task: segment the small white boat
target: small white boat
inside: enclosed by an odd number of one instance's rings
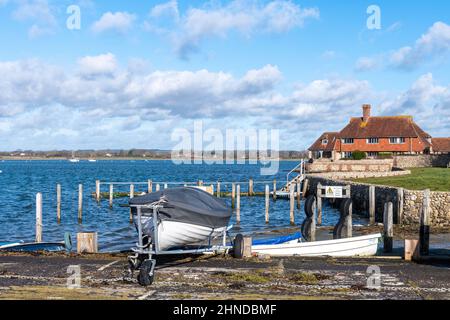
[[[74,159],[69,159],[69,162],[73,163],[77,163],[81,161],[78,159],[72,158]]]
[[[98,161],[95,159],[89,159],[88,162],[93,162],[93,163]]]
[[[299,242],[299,240],[293,240],[281,244],[269,245],[252,245],[252,253],[265,254],[272,256],[294,256],[315,257],[319,256],[340,257],[363,256],[372,256],[377,253],[379,240],[382,236],[381,234],[375,234],[335,240],[330,240],[311,242]]]

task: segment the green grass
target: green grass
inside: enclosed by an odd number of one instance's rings
[[[433,191],[450,191],[450,168],[412,168],[410,175],[394,177],[371,178],[357,179],[353,179],[353,181],[357,182],[406,188],[404,189],[419,190],[429,189]]]

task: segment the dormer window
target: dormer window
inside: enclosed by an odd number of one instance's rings
[[[322,145],[327,145],[328,143],[328,139],[323,139],[322,141]]]

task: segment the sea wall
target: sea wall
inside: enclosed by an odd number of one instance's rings
[[[394,166],[398,168],[409,168],[432,167],[446,167],[450,162],[450,154],[443,154],[439,155],[408,155],[394,156]]]
[[[400,206],[403,205],[403,225],[414,225],[419,224],[423,200],[423,191],[403,190],[403,203],[399,204],[398,188],[386,186],[376,186],[375,188],[376,205],[375,203],[376,219],[377,222],[383,222],[383,217],[384,203],[389,202],[394,202],[394,222],[398,224],[398,214]],[[368,216],[369,206],[369,189],[370,185],[366,184],[326,178],[316,175],[308,175],[309,185],[309,193],[316,193],[318,183],[325,185],[341,186],[350,185],[352,198],[354,203],[354,213],[364,216]],[[431,225],[441,227],[450,227],[450,192],[431,192]]]
[[[385,160],[341,160],[335,161],[319,160],[312,163],[307,164],[307,171],[310,172],[388,172],[392,171],[393,165],[393,159],[387,159]]]

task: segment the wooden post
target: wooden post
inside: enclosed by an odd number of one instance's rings
[[[383,224],[384,222],[384,252],[387,253],[391,253],[393,249],[393,204],[392,202],[388,202],[384,204]]]
[[[164,189],[168,189],[168,184],[166,182],[164,185]]]
[[[97,202],[100,202],[100,181],[98,180],[96,180],[96,198]]]
[[[276,201],[277,197],[277,183],[275,178],[273,181],[273,200]]]
[[[250,237],[245,237],[241,234],[237,234],[235,238],[233,252],[234,250],[234,257],[238,259],[246,258],[250,258],[252,255],[252,238]]]
[[[430,190],[428,189],[423,192],[423,203],[421,215],[420,220],[420,256],[427,256],[429,253],[429,248],[430,226],[430,213],[431,209],[430,196]]]
[[[198,186],[203,186],[203,180],[199,180],[198,182]]]
[[[352,220],[353,204],[351,203],[349,207],[349,213],[345,220],[346,228],[346,234],[347,238],[352,238]],[[348,187],[347,192],[347,194],[350,194],[350,187]]]
[[[270,189],[269,185],[266,185],[265,190],[265,223],[268,224],[269,224],[269,203]]]
[[[83,199],[83,185],[81,184],[79,184],[78,197],[78,223],[82,223]]]
[[[157,184],[156,187],[156,192],[159,192],[160,190],[160,184]]]
[[[322,225],[322,187],[321,183],[318,183],[317,188],[317,225]]]
[[[312,242],[316,241],[316,225],[317,211],[315,210],[313,210],[313,215],[311,220],[310,229],[310,241]],[[316,203],[318,198],[319,197],[316,197]],[[317,202],[316,204],[316,209],[317,207]]]
[[[152,193],[153,191],[153,184],[152,180],[148,180],[148,193]]]
[[[248,196],[252,196],[254,195],[253,186],[253,179],[249,179],[248,195]]]
[[[419,260],[420,256],[419,249],[419,242],[420,241],[416,240],[405,239],[404,244],[404,257],[405,261],[418,260]]]
[[[36,234],[35,241],[39,243],[43,242],[42,241],[42,195],[41,193],[37,193],[36,196]]]
[[[130,199],[133,199],[134,197],[134,186],[132,183],[130,186]],[[131,224],[133,221],[133,217],[132,210],[130,207],[129,214],[129,218]]]
[[[77,252],[78,254],[87,253],[97,253],[98,251],[98,238],[97,233],[77,233]]]
[[[217,182],[217,191],[216,195],[219,199],[221,196],[221,186],[220,182]]]
[[[297,193],[297,209],[300,210],[301,206],[301,186],[300,181],[297,181],[297,189],[296,187]]]
[[[404,190],[403,188],[399,188],[398,190],[397,188],[397,223],[398,225],[402,225],[403,223],[403,219],[404,203],[403,205],[404,199]]]
[[[303,188],[303,192],[302,190],[303,196],[306,200],[306,196],[308,189],[309,180],[307,179],[305,179],[304,181]]]
[[[113,201],[114,193],[113,188],[114,190],[113,184],[110,184],[109,189],[109,205],[111,209],[113,206]]]
[[[232,185],[232,193],[231,198],[232,196],[231,202],[232,208],[235,208],[235,203],[236,187],[234,183]]]
[[[57,184],[57,189],[56,187],[57,195],[57,223],[59,224],[61,221],[61,185],[59,184]]]
[[[290,198],[290,223],[293,227],[295,224],[295,218],[294,213],[295,201],[294,192],[295,188],[293,184],[291,184],[290,186],[289,184]]]
[[[375,209],[376,203],[375,190],[375,186],[369,186],[369,223],[370,225],[374,225],[375,223]]]
[[[239,183],[236,187],[236,220],[237,224],[240,224],[240,187]]]

